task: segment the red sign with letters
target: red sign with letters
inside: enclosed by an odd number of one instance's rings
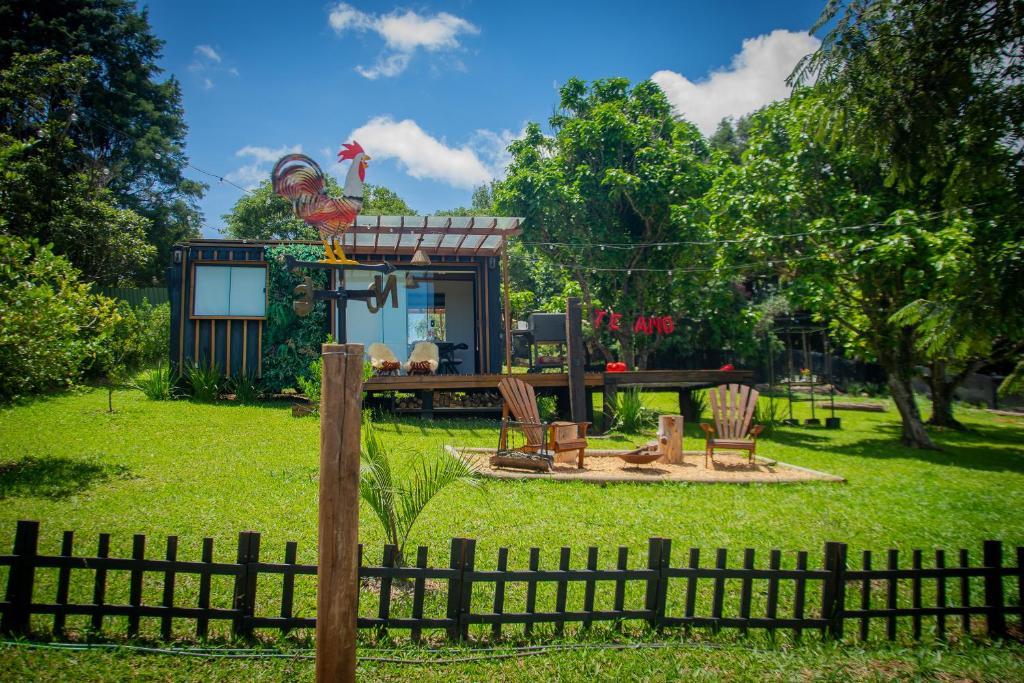
[[[672,334],[675,328],[673,317],[669,316],[650,316],[638,315],[633,325],[634,334],[642,334],[649,336],[656,334]],[[614,331],[621,329],[622,314],[609,310],[596,310],[594,317],[594,329],[600,329],[607,319],[608,329]]]

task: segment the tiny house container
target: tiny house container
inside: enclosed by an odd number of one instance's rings
[[[432,341],[453,348],[453,367],[460,374],[499,373],[506,356],[501,284],[506,238],[521,233],[519,218],[418,216],[414,217],[360,216],[339,242],[349,257],[365,263],[387,262],[395,267],[395,298],[375,313],[364,301],[350,300],[347,307],[347,343],[384,342],[403,361],[418,341]],[[171,309],[170,363],[179,369],[192,364],[209,364],[229,376],[242,372],[263,376],[268,325],[298,324],[302,321],[289,313],[293,296],[286,286],[271,287],[271,270],[282,267],[273,258],[281,249],[303,246],[311,261],[324,253],[319,242],[196,239],[175,245],[166,276]],[[349,270],[344,274],[346,290],[371,288],[374,272]],[[334,305],[328,305],[322,323],[324,339],[334,327]],[[335,289],[334,271],[329,271],[323,287]],[[298,271],[296,278],[317,273],[311,269]]]

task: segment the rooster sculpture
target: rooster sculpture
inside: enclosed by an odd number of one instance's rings
[[[272,171],[272,185],[273,191],[291,202],[296,216],[306,222],[317,227],[325,248],[325,257],[320,262],[340,264],[356,264],[357,262],[346,257],[338,240],[354,222],[362,207],[366,165],[371,158],[356,141],[349,144],[344,144],[338,155],[339,162],[347,160],[353,161],[346,176],[342,197],[332,197],[327,194],[323,172],[314,160],[304,154],[289,154],[278,160]]]

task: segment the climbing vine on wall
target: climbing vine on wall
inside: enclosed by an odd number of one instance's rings
[[[292,308],[293,290],[302,280],[304,275],[309,275],[319,288],[327,285],[327,273],[321,270],[310,270],[300,274],[291,273],[284,266],[283,257],[286,253],[300,260],[315,261],[322,255],[322,247],[307,245],[266,246],[266,258],[269,265],[267,318],[263,339],[263,383],[268,390],[276,391],[295,386],[296,377],[309,375],[309,365],[318,357],[321,344],[326,341],[328,334],[328,314],[325,301],[318,301],[309,315],[305,317],[297,316]]]

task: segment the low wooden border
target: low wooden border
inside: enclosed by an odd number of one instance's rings
[[[600,484],[616,483],[671,484],[731,484],[736,485],[813,483],[820,482],[843,483],[847,481],[844,477],[755,455],[755,460],[759,463],[798,471],[812,476],[814,478],[790,476],[776,474],[770,479],[764,478],[747,480],[730,478],[715,479],[701,478],[688,479],[684,478],[649,477],[626,473],[611,473],[593,476],[581,476],[577,473],[551,472],[531,472],[523,470],[483,471],[480,476],[500,480],[539,479]],[[462,453],[486,455],[495,453],[495,449],[484,447],[459,447],[445,444],[445,450],[450,454],[457,457]],[[585,458],[613,458],[624,452],[628,449],[588,449],[585,454]],[[684,451],[684,456],[703,459],[703,451]]]

